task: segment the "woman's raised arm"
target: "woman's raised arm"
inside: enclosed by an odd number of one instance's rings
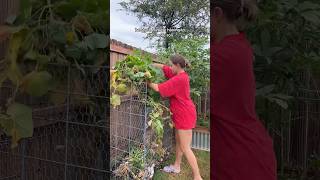
[[[164,65],[164,64],[157,63],[153,63],[152,65],[157,68],[162,69]]]

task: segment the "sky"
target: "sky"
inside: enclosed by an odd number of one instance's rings
[[[110,13],[110,34],[111,38],[122,42],[141,49],[151,52],[156,52],[155,48],[150,48],[151,41],[148,39],[144,39],[145,35],[145,34],[138,32],[135,31],[135,28],[140,28],[140,24],[138,18],[131,14],[129,14],[125,11],[123,10],[119,10],[123,8],[118,4],[123,0],[111,0],[110,3],[111,12]]]
[[[110,3],[111,12],[110,13],[110,34],[111,38],[122,42],[135,47],[145,50],[149,52],[156,53],[156,49],[149,46],[153,42],[148,39],[144,39],[145,35],[144,33],[138,32],[135,31],[136,28],[140,28],[140,23],[138,19],[132,14],[128,14],[128,12],[124,11],[119,3],[123,1],[124,0],[111,0]],[[207,47],[209,47],[209,44],[207,44]]]

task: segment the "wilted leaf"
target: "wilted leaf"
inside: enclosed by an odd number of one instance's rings
[[[110,99],[111,104],[114,108],[120,105],[121,104],[121,100],[120,96],[116,94],[112,94],[111,101]]]
[[[42,96],[47,93],[50,89],[51,88],[52,76],[46,71],[36,72],[34,71],[25,76],[25,77],[22,84],[22,88],[29,94],[32,96],[36,96],[37,97]]]
[[[92,31],[93,33],[93,29],[92,29],[90,24],[85,16],[79,15],[75,17],[72,22],[74,27],[81,32],[85,32],[87,34],[91,33]]]
[[[126,93],[128,90],[126,85],[124,84],[120,84],[116,86],[116,91],[120,93]]]
[[[69,45],[71,45],[75,42],[76,36],[72,31],[71,32],[67,32],[66,35],[66,40]]]
[[[21,81],[22,77],[22,75],[18,66],[17,62],[17,58],[19,53],[19,49],[20,49],[26,36],[28,32],[28,30],[26,29],[20,29],[18,32],[14,33],[11,39],[10,38],[9,47],[8,53],[6,57],[6,58],[9,62],[10,63],[8,72],[8,76],[11,81],[16,85]]]

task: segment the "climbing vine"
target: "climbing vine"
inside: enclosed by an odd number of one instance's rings
[[[156,82],[164,81],[160,70],[153,67],[152,64],[152,60],[151,56],[146,55],[136,52],[136,54],[127,56],[124,60],[117,62],[114,69],[111,74],[111,90],[112,94],[110,99],[111,105],[115,108],[121,105],[121,95],[136,95],[143,98],[142,101],[146,103],[151,112],[148,112],[148,120],[146,126],[151,127],[152,131],[154,132],[156,141],[149,147],[146,158],[155,159],[157,156],[160,161],[165,154],[165,152],[162,146],[162,142],[164,130],[164,116],[165,112],[170,112],[168,108],[161,102],[158,95],[152,91],[148,91],[147,95],[143,94],[146,92],[139,92],[139,87],[145,86],[147,81]],[[135,150],[130,152],[128,157],[124,161],[117,169],[115,172],[117,176],[131,176],[135,179],[140,179],[145,177],[145,164],[140,163],[138,166],[136,162],[142,162],[144,153],[141,153],[141,147],[131,147]],[[172,124],[170,124],[171,128]]]

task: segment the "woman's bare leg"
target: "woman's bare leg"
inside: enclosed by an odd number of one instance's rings
[[[179,139],[181,149],[192,169],[194,177],[194,180],[202,180],[199,169],[197,161],[195,156],[191,148],[192,136],[192,130],[178,130],[176,131]]]
[[[177,130],[175,133],[176,146],[175,147],[176,152],[175,159],[175,163],[173,165],[176,170],[180,171],[180,167],[182,160],[183,153],[181,149],[181,145],[180,141]]]

